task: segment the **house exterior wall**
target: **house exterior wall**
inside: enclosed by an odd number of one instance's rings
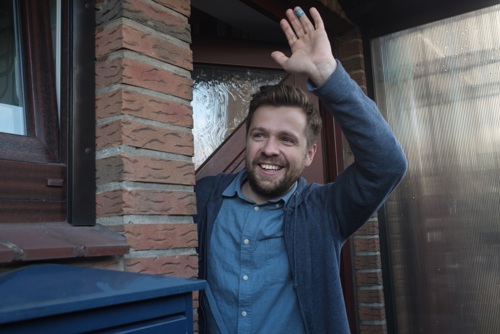
[[[190,74],[193,65],[190,47],[191,38],[188,20],[190,13],[190,1],[120,1],[98,1],[96,15],[96,119],[97,223],[124,234],[132,249],[119,260],[118,268],[127,271],[188,277],[197,277],[197,258],[195,249],[197,243],[196,228],[191,217],[197,212],[194,191],[193,137],[191,131],[193,123],[190,102],[192,95],[192,82]]]
[[[73,260],[65,259],[64,263],[125,271],[196,278],[198,272],[196,227],[192,218],[196,211],[196,197],[194,193],[195,169],[192,160],[194,149],[192,130],[193,124],[191,105],[193,57],[191,49],[191,32],[188,20],[191,12],[191,0],[96,0],[96,85],[95,89],[96,127],[96,195],[97,225],[119,233],[126,238],[130,250],[126,255],[81,257]],[[356,290],[357,317],[360,333],[386,333],[378,225],[377,217],[373,217],[352,239],[354,285]],[[352,77],[367,91],[361,35],[356,29],[336,38],[334,51]],[[336,0],[322,0],[323,4],[342,16],[342,11]],[[353,160],[347,145],[345,150],[346,162]]]

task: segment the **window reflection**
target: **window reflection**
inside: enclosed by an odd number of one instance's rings
[[[23,33],[25,39],[27,32],[22,32],[20,21],[22,16],[19,9],[18,1],[1,1],[0,4],[0,132],[19,135],[27,135],[26,115],[26,110],[27,106],[24,97],[25,85],[24,78],[25,74],[30,75],[30,73],[24,73],[23,62],[22,43]],[[59,87],[60,57],[56,56],[60,54],[59,50],[61,42],[58,33],[60,30],[60,15],[58,12],[60,5],[58,0],[51,0],[49,3],[50,10],[51,44],[53,49],[54,61],[56,65],[57,95],[57,101],[59,104]]]
[[[196,168],[200,167],[203,163],[246,118],[247,108],[252,95],[261,85],[272,84],[278,84],[285,76],[284,71],[225,67],[221,66],[197,65],[193,72],[193,99],[192,103],[194,122],[193,134],[194,138],[194,156],[193,160]]]
[[[377,101],[404,147],[409,163],[407,177],[387,202],[386,228],[391,262],[394,304],[398,333],[497,333],[500,326],[499,280],[500,264],[500,133],[500,5],[379,38],[372,43]]]

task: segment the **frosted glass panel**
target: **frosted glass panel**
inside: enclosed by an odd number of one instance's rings
[[[401,142],[408,157],[409,169],[407,176],[387,203],[386,227],[392,280],[392,301],[395,313],[395,333],[500,333],[500,6],[494,6],[486,9],[382,37],[372,41],[372,47],[376,100]]]
[[[203,163],[236,128],[246,119],[248,105],[252,95],[261,85],[278,84],[285,75],[283,71],[237,68],[209,66],[196,66],[193,75],[194,82],[193,89],[193,99],[192,103],[194,118],[194,126],[193,130],[194,140],[194,158],[195,168],[200,167]]]

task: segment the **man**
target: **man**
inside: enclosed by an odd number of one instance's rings
[[[310,10],[314,25],[300,8],[296,6],[295,11],[289,9],[280,24],[292,51],[290,58],[279,52],[273,52],[271,57],[289,73],[304,74],[309,78],[308,89],[318,96],[329,109],[340,126],[355,156],[355,162],[340,175],[334,183],[323,185],[310,185],[300,176],[303,170],[310,165],[316,152],[316,140],[321,128],[320,118],[303,93],[294,88],[279,85],[263,87],[254,95],[249,107],[245,156],[246,168],[236,175],[222,174],[200,180],[196,186],[198,213],[195,218],[199,234],[200,277],[208,281],[208,287],[200,296],[200,333],[349,333],[349,329],[339,274],[340,251],[343,244],[381,205],[401,180],[406,171],[406,160],[401,148],[376,106],[349,77],[340,64],[334,59],[321,17],[315,7]]]

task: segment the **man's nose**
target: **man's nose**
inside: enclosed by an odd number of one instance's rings
[[[263,148],[262,151],[266,156],[272,156],[279,155],[279,146],[276,140],[277,139],[269,138],[268,139],[265,143]]]

